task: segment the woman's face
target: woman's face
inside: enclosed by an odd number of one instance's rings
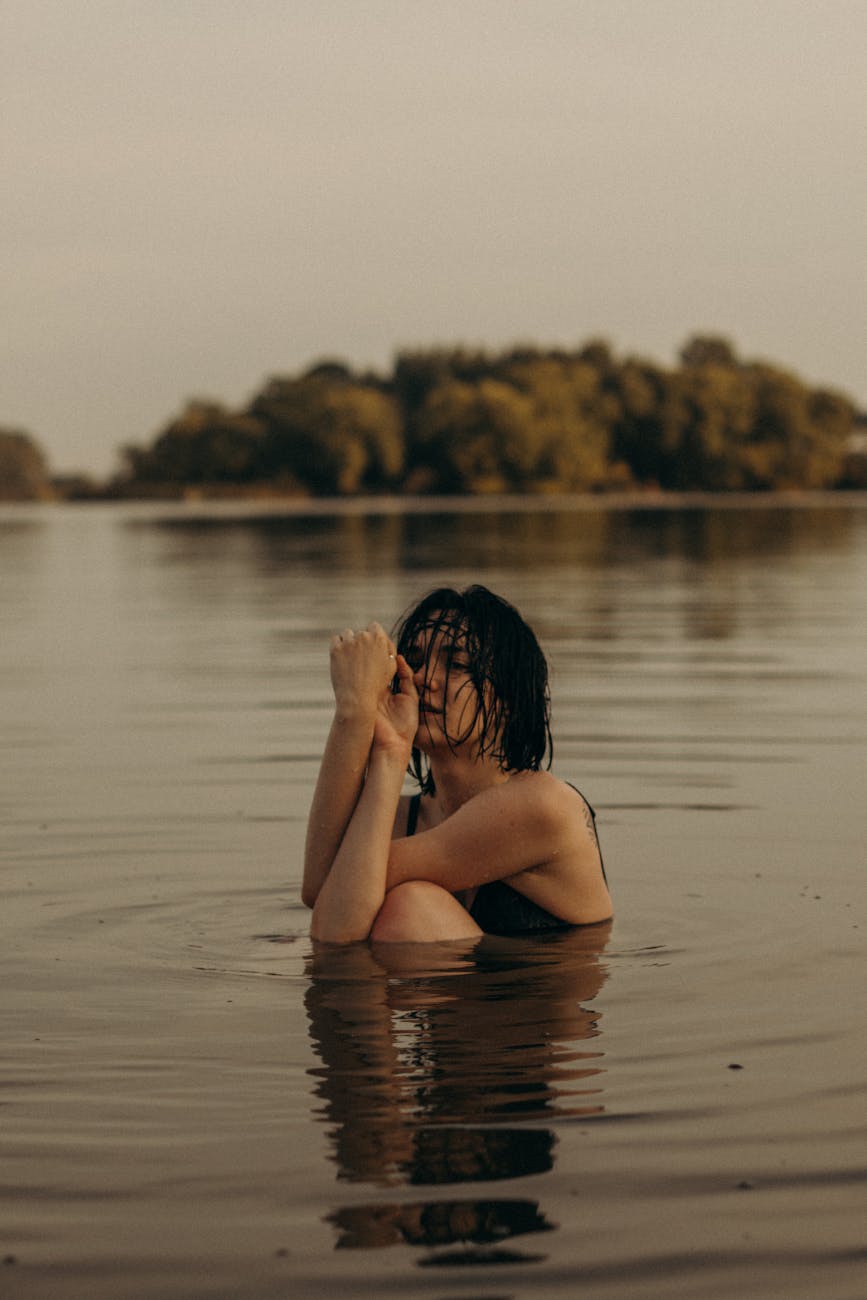
[[[473,671],[473,664],[465,633],[460,627],[451,627],[434,614],[429,625],[420,630],[405,655],[413,671],[415,684],[419,694],[419,726],[414,743],[424,752],[445,748],[453,751],[458,748],[472,750],[478,748],[484,721],[484,713]]]

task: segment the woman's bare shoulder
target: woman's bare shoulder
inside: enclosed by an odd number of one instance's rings
[[[599,851],[593,811],[585,796],[573,785],[546,771],[530,771],[516,774],[505,789],[520,798],[524,816],[531,818],[540,829],[544,828],[560,844],[560,851],[567,843],[577,848],[590,848]]]
[[[529,803],[536,804],[557,816],[581,814],[582,808],[589,808],[586,799],[575,786],[557,777],[549,771],[539,771],[516,772],[510,779],[505,789],[512,794],[518,794]]]
[[[545,827],[544,841],[548,847],[548,854],[539,863],[510,880],[513,887],[562,918],[577,925],[606,919],[612,915],[611,899],[605,881],[600,848],[596,832],[594,814],[584,795],[574,786],[547,773],[528,773],[526,787],[536,807],[537,824]]]

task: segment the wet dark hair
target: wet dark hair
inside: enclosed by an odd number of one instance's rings
[[[515,607],[480,584],[461,590],[445,586],[431,591],[401,618],[394,634],[397,646],[415,672],[420,668],[419,645],[426,637],[428,664],[434,643],[443,635],[449,648],[445,664],[446,677],[455,658],[461,660],[461,671],[467,670],[475,692],[475,708],[463,736],[449,736],[447,717],[442,718],[443,730],[452,749],[468,736],[480,720],[480,753],[494,757],[504,771],[539,770],[543,764],[550,768],[553,748],[550,727],[550,703],[547,662],[535,635]],[[434,783],[426,757],[414,747],[409,768],[425,794],[433,793]]]

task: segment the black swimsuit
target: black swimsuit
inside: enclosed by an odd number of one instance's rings
[[[479,886],[469,910],[476,923],[486,934],[502,934],[531,933],[536,931],[574,928],[572,924],[552,914],[500,879]],[[421,795],[417,793],[411,797],[408,811],[406,833],[407,837],[413,835],[416,829]],[[589,811],[595,835],[596,827],[594,809],[584,800]],[[605,872],[600,853],[600,865],[605,879]],[[583,795],[573,787],[583,800]]]

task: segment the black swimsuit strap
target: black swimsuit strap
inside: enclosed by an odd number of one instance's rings
[[[415,833],[417,822],[421,796],[419,792],[411,797],[409,804],[407,817],[406,836],[409,837]]]
[[[607,877],[596,825],[596,816],[595,811],[590,803],[578,788],[571,782],[566,782],[579,796],[584,803],[590,815],[593,833],[596,841],[600,865],[604,881],[607,885]]]

